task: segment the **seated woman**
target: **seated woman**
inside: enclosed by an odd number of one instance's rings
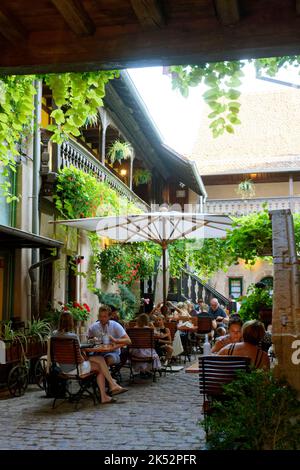
[[[175,319],[183,319],[187,320],[191,319],[191,316],[189,312],[190,309],[193,309],[193,305],[189,303],[187,304],[183,302],[177,302],[179,303],[175,306],[172,302],[168,301],[168,305],[172,308],[174,308],[175,312],[176,312],[174,316]]]
[[[97,383],[100,391],[101,401],[102,404],[107,403],[115,402],[106,392],[105,378],[107,380],[110,390],[113,395],[127,390],[119,386],[112,378],[104,358],[99,356],[94,356],[86,360],[83,355],[79,370],[80,374],[84,374],[93,371],[97,372]],[[75,338],[79,342],[78,336],[73,332],[74,328],[74,324],[73,317],[70,312],[65,311],[60,314],[58,329],[52,333],[52,337],[58,337]],[[74,375],[78,372],[75,364],[62,364],[60,366],[63,372]]]
[[[217,353],[219,351],[225,346],[229,344],[234,343],[241,342],[242,340],[242,327],[243,323],[241,319],[240,318],[236,318],[232,317],[234,318],[230,318],[228,325],[228,334],[218,337],[212,349],[212,353]]]
[[[171,360],[173,351],[171,335],[170,329],[165,327],[163,318],[157,318],[154,324],[156,334],[155,345],[155,349],[159,357],[165,356],[165,361],[164,365],[167,365],[170,360]]]
[[[259,344],[263,337],[264,337],[265,331],[264,325],[260,322],[256,320],[252,320],[244,323],[242,330],[243,342],[232,343],[227,345],[220,350],[218,354],[220,355],[224,355],[243,356],[251,358],[251,363],[255,368],[259,368],[269,370],[270,366],[269,358],[266,352],[259,348]]]
[[[155,349],[147,348],[142,348],[138,349],[134,348],[136,349],[132,349],[132,352],[135,357],[143,358],[144,357],[153,357],[153,369],[157,370],[161,369],[161,363],[158,355]],[[141,377],[145,378],[151,376],[151,364],[148,362],[139,362],[134,364],[134,368],[135,372],[140,372]],[[140,314],[136,320],[136,328],[153,328],[153,326],[150,322],[147,314]]]

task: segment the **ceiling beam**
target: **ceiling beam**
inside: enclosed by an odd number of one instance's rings
[[[140,24],[146,29],[154,29],[163,27],[166,23],[164,14],[160,4],[159,0],[131,0],[131,4]]]
[[[0,14],[0,34],[4,37],[11,43],[15,45],[18,45],[26,39],[26,34],[23,27],[18,23],[16,19],[12,17],[9,13],[5,11],[1,7]]]
[[[234,25],[238,23],[240,19],[239,4],[238,0],[214,0],[214,4],[217,16],[221,24],[225,26],[230,26]]]
[[[95,30],[95,26],[93,22],[85,10],[80,0],[51,0],[71,30],[78,36],[90,36],[94,34]]]

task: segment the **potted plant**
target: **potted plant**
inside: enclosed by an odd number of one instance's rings
[[[28,325],[26,331],[26,335],[28,336],[27,343],[27,353],[29,357],[32,356],[41,355],[46,352],[46,338],[50,335],[51,331],[51,326],[46,320],[42,319],[36,319],[38,320],[33,319],[33,320],[28,322]]]
[[[251,198],[255,196],[255,186],[252,180],[250,179],[248,180],[242,181],[238,186],[237,190],[236,191],[237,193],[242,199],[246,199]]]
[[[247,292],[247,296],[242,299],[241,306],[239,313],[244,321],[255,319],[262,321],[265,325],[271,323],[272,313],[272,297],[268,290],[256,285],[250,285]]]
[[[151,171],[147,169],[136,169],[134,172],[133,176],[133,180],[135,185],[146,184],[150,181],[151,181],[152,175]]]
[[[117,140],[113,142],[113,143],[110,147],[108,152],[108,156],[110,160],[111,164],[113,164],[116,162],[121,163],[121,161],[126,159],[132,156],[132,148],[128,142],[122,142],[119,140]]]

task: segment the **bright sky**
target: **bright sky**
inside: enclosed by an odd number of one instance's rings
[[[178,90],[172,91],[171,78],[163,73],[162,67],[150,67],[152,68],[130,69],[128,71],[135,85],[147,107],[152,118],[160,132],[164,142],[179,153],[188,155],[191,151],[196,140],[199,131],[203,102],[202,95],[205,87],[190,88],[190,92],[188,98],[182,97]],[[255,78],[255,72],[252,66],[247,65],[244,70],[245,74],[243,84],[240,89],[242,92],[267,91],[280,86],[272,83],[262,81]],[[294,71],[281,71],[277,78],[281,80],[290,81],[294,83],[299,83],[299,77]]]

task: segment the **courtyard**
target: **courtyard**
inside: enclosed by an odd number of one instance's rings
[[[90,399],[82,400],[78,411],[74,411],[74,405],[60,400],[56,408],[52,409],[52,399],[46,398],[44,392],[38,389],[36,385],[30,385],[24,396],[9,399],[7,392],[3,391],[0,396],[0,407],[2,431],[0,438],[0,450],[136,450],[200,450],[205,448],[205,433],[198,423],[200,418],[200,398],[197,375],[184,373],[184,369],[175,373],[168,373],[155,382],[136,378],[134,384],[128,386],[128,393],[117,396],[117,403],[106,406],[97,404],[95,407]],[[127,370],[123,374],[125,387],[127,383]]]

